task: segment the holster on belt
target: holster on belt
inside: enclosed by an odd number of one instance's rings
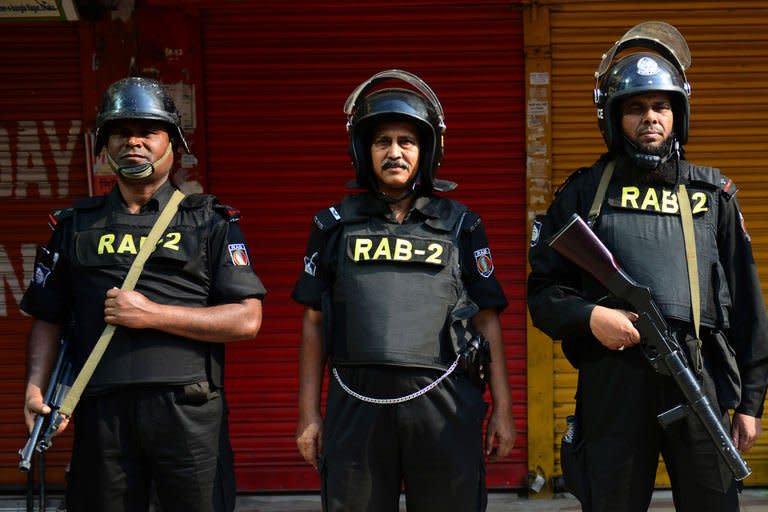
[[[480,333],[474,333],[471,337],[459,350],[459,359],[458,368],[462,370],[469,379],[484,391],[485,387],[488,382],[490,373],[490,364],[491,360],[490,347],[488,340]]]

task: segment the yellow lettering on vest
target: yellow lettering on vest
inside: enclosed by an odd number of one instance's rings
[[[395,244],[394,260],[403,261],[409,261],[412,257],[412,244],[410,241],[397,238]]]
[[[701,192],[695,192],[692,196],[692,200],[694,203],[692,210],[692,214],[700,213],[708,211],[707,201],[707,197],[705,193]]]
[[[355,244],[353,256],[354,261],[366,260],[370,260],[370,251],[372,247],[373,243],[371,239],[363,238],[355,238]]]
[[[670,190],[664,189],[662,192],[662,212],[669,214],[674,214],[678,212],[679,206],[677,200],[677,196]]]
[[[105,252],[111,254],[115,252],[113,245],[115,240],[115,234],[105,234],[100,237],[97,252],[97,254],[101,255],[105,253]]]
[[[656,190],[652,188],[649,188],[646,193],[645,197],[642,204],[640,208],[644,210],[652,209],[656,211],[660,211],[660,206],[656,192]]]
[[[181,239],[181,232],[170,232],[165,235],[166,240],[163,242],[162,246],[167,249],[178,251],[180,250],[179,243]]]
[[[383,256],[383,259],[390,260],[392,259],[391,251],[388,239],[383,237],[380,242],[373,255],[373,259],[376,260]]]
[[[443,246],[437,243],[433,243],[429,245],[428,250],[430,253],[425,260],[426,263],[442,264],[440,257],[443,252]]]
[[[117,250],[118,253],[121,254],[125,253],[136,254],[137,252],[133,237],[130,233],[126,233],[123,237]]]
[[[621,202],[621,206],[625,208],[631,204],[631,207],[636,209],[638,208],[637,199],[639,198],[640,194],[639,188],[635,187],[623,187],[622,190]]]

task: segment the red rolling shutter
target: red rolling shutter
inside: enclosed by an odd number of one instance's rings
[[[22,411],[24,390],[26,336],[31,322],[18,310],[21,297],[30,281],[36,246],[47,241],[51,233],[47,225],[47,211],[71,204],[75,197],[88,195],[83,137],[80,53],[80,42],[77,24],[56,22],[3,23],[0,33],[0,175],[0,340],[0,480],[5,484],[22,484],[26,478],[17,470],[18,452],[26,440]],[[48,482],[61,483],[71,444],[71,432],[57,439],[47,456]]]
[[[229,345],[227,375],[232,418],[231,427],[240,491],[317,489],[317,474],[300,459],[294,443],[297,385],[297,356],[302,308],[288,298],[302,266],[302,257],[313,213],[337,200],[345,193],[344,185],[353,175],[346,149],[344,100],[358,83],[384,68],[401,68],[420,75],[436,91],[446,112],[446,156],[439,176],[459,182],[451,196],[468,204],[485,219],[497,272],[511,303],[502,317],[519,439],[511,458],[487,466],[490,487],[526,487],[525,277],[524,96],[521,10],[513,2],[487,1],[446,3],[433,0],[388,3],[385,9],[354,2],[314,2],[306,1],[216,5],[202,11],[204,86],[207,134],[209,190],[242,211],[242,224],[252,250],[254,266],[269,290],[264,306],[264,322],[257,340]]]

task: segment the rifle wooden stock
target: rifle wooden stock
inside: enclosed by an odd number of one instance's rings
[[[691,371],[676,339],[654,301],[649,288],[639,285],[619,267],[613,255],[597,237],[579,215],[574,214],[566,225],[562,228],[547,242],[550,247],[594,277],[615,296],[631,304],[639,318],[635,325],[641,336],[641,347],[646,358],[657,372],[671,376],[686,399],[687,404],[677,406],[657,416],[664,427],[693,411],[702,423],[714,444],[737,480],[742,480],[752,473],[736,448],[694,375]]]

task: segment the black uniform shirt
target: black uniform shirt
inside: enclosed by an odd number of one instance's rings
[[[469,296],[481,309],[495,308],[499,311],[503,310],[508,304],[502,288],[496,277],[486,233],[480,217],[473,212],[465,217],[459,242],[462,277]],[[310,232],[306,253],[304,257],[304,268],[296,284],[292,294],[293,300],[317,310],[321,309],[321,296],[324,290],[332,286],[335,275],[339,229],[328,228],[317,215]],[[429,207],[431,203],[445,199],[434,196],[423,196],[416,199],[413,209],[406,216],[404,223],[418,223],[423,222],[432,216],[435,209]],[[393,214],[386,203],[368,193],[365,215],[378,216],[392,223],[396,222]],[[338,204],[329,210],[338,216]]]
[[[105,326],[103,310],[106,290],[120,286],[139,249],[142,238],[146,236],[173,192],[173,186],[168,182],[134,216],[128,211],[116,186],[109,195],[79,201],[61,215],[48,246],[36,263],[34,278],[22,301],[21,308],[30,315],[52,323],[74,323],[71,336],[76,368],[84,362]],[[163,304],[198,307],[237,302],[249,297],[262,298],[267,292],[250,265],[250,256],[235,215],[209,195],[190,195],[183,200],[178,211],[145,265],[135,289],[151,300]],[[210,345],[152,329],[137,330],[118,327],[108,349],[91,380],[90,390],[135,383],[188,383],[207,377]]]

